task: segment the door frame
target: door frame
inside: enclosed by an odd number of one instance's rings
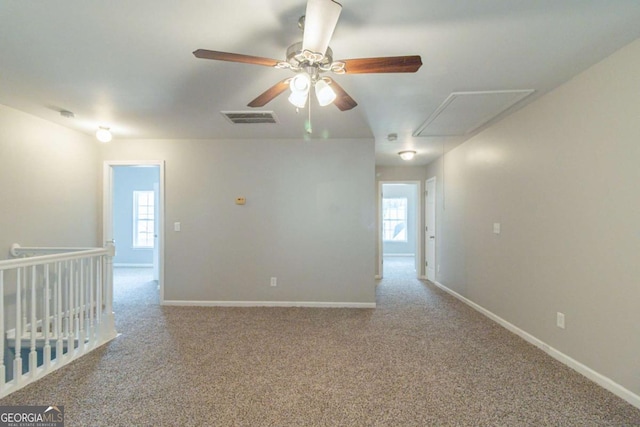
[[[386,180],[384,181],[378,181],[378,266],[378,274],[375,279],[382,279],[384,275],[383,257],[384,253],[383,242],[383,235],[382,231],[383,223],[382,210],[383,188],[384,184],[410,184],[416,186],[416,199],[414,216],[415,218],[415,260],[416,278],[422,278],[422,244],[421,246],[422,212],[421,208],[422,202],[422,182],[419,180]]]
[[[438,231],[437,222],[437,178],[434,176],[425,181],[425,191],[424,204],[425,208],[424,217],[425,231],[424,235],[425,247],[425,278],[434,282],[437,280],[437,275],[438,271],[437,266],[437,242],[438,238],[437,229]],[[429,255],[429,236],[432,232],[434,237],[433,252],[433,279],[429,278],[429,270],[426,264],[427,264]],[[433,212],[429,212],[428,195],[428,190],[430,182],[433,182]],[[433,215],[433,230],[429,232],[428,228],[429,218]]]
[[[158,286],[160,294],[160,299],[161,305],[164,300],[164,223],[165,210],[164,208],[165,198],[165,187],[164,170],[165,162],[161,160],[130,160],[120,161],[106,160],[103,165],[103,206],[102,204],[103,216],[102,239],[105,243],[113,240],[113,201],[114,179],[114,167],[119,166],[159,166],[159,192],[158,196],[159,204],[157,209],[158,233],[157,244],[158,242]]]

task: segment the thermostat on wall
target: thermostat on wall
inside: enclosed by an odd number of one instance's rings
[[[245,205],[246,201],[246,198],[244,197],[237,197],[235,201],[236,204],[239,205]]]

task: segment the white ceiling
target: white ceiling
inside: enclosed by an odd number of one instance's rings
[[[197,59],[191,53],[199,48],[283,59],[287,46],[302,39],[296,23],[305,10],[306,0],[171,1],[167,0],[18,0],[1,2],[0,11],[0,103],[89,134],[100,125],[110,126],[115,138],[303,138],[306,110],[297,114],[283,94],[262,109],[274,111],[280,122],[274,125],[231,125],[219,112],[225,110],[251,110],[246,104],[272,85],[286,77],[290,71],[245,64]],[[443,144],[451,148],[470,136],[440,138],[411,136],[452,92],[534,89],[535,93],[502,115],[506,114],[550,90],[640,36],[640,0],[342,0],[343,10],[331,43],[335,59],[421,54],[424,65],[416,74],[341,75],[333,77],[360,105],[344,113],[333,106],[312,108],[313,138],[375,138],[377,165],[401,164],[396,152],[413,148],[419,153],[413,164],[427,164],[441,152]],[[75,120],[59,116],[62,108],[75,113]],[[388,133],[398,133],[398,141],[387,142]]]

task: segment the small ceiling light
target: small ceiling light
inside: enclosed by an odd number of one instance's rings
[[[112,139],[112,135],[108,127],[99,127],[99,128],[96,133],[96,138],[101,142],[106,143],[111,141]]]
[[[415,157],[416,153],[416,151],[408,150],[404,151],[402,151],[398,153],[403,160],[407,161],[411,160]]]
[[[335,100],[337,96],[336,94],[326,81],[322,80],[318,80],[315,85],[315,91],[318,102],[320,106],[326,106],[330,104]]]

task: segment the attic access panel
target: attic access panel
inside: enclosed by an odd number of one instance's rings
[[[469,92],[453,92],[447,98],[428,118],[415,132],[414,136],[421,137],[460,136],[467,135],[493,119],[535,91],[531,89],[521,90],[483,91]]]

